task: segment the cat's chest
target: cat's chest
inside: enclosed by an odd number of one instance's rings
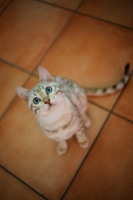
[[[71,137],[78,131],[80,126],[81,126],[81,119],[77,109],[76,108],[71,102],[66,102],[68,103],[63,103],[62,105],[58,106],[52,110],[51,108],[51,112],[47,115],[38,116],[37,120],[43,132],[48,138],[58,141],[62,140],[66,140]]]
[[[50,109],[46,116],[45,112],[43,115],[43,112],[36,116],[37,118],[37,120],[40,126],[45,130],[51,131],[54,130],[52,131],[57,131],[57,129],[62,128],[64,128],[70,124],[70,123],[75,115],[76,115],[76,111],[74,106],[72,104],[68,103],[64,103],[59,106],[57,105],[58,106],[53,106],[53,109],[51,106],[51,111]]]
[[[79,116],[74,109],[73,111],[68,109],[66,111],[59,114],[53,117],[55,118],[52,119],[50,118],[46,120],[39,122],[39,124],[44,134],[49,138],[54,140],[58,142],[59,141],[66,140],[70,138],[78,131],[81,124],[81,120]]]

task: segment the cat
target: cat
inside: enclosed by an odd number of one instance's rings
[[[37,121],[43,133],[49,138],[57,142],[56,150],[59,155],[62,155],[66,153],[68,148],[67,140],[75,135],[78,143],[80,147],[85,148],[89,147],[89,142],[88,138],[85,133],[85,128],[89,128],[91,124],[91,121],[88,115],[87,115],[88,99],[87,100],[88,95],[95,96],[101,96],[111,94],[123,88],[129,79],[129,64],[127,64],[125,68],[125,72],[123,77],[121,81],[114,85],[110,87],[102,89],[96,89],[90,92],[89,89],[80,87],[77,83],[66,78],[59,76],[52,76],[49,71],[44,68],[40,66],[38,69],[39,75],[39,82],[36,86],[31,89],[27,89],[23,87],[17,86],[16,85],[15,89],[19,97],[25,102],[27,102],[29,108],[35,115]]]

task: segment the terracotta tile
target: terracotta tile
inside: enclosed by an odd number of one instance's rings
[[[2,14],[0,18],[1,35],[0,40],[1,47],[0,50],[0,57],[5,59],[28,70],[33,70],[37,63],[45,52],[54,39],[62,28],[68,19],[71,13],[67,11],[50,6],[36,1],[26,0],[21,1],[13,0],[10,4]]]
[[[105,199],[112,200],[119,200],[117,199],[126,200],[124,199],[133,200],[133,189],[132,191],[133,185],[133,144],[133,124],[112,115],[107,123],[96,143],[82,167],[70,188],[66,196],[65,200],[70,199],[82,199],[101,200]]]
[[[85,0],[83,4],[81,6],[79,10],[80,11],[82,12],[93,16],[99,18],[112,22],[129,27],[133,28],[133,11],[132,13],[133,1],[131,0],[126,0],[128,1],[122,0],[110,0],[108,1],[104,0],[100,1],[96,0],[97,1],[89,0]]]
[[[43,195],[49,199],[60,199],[65,190],[83,159],[88,150],[88,149],[85,150],[79,147],[75,139],[75,137],[68,141],[69,148],[67,153],[63,156],[58,156],[55,149],[56,145],[55,141],[50,140],[44,136],[38,126],[32,113],[30,112],[25,104],[21,102],[21,100],[17,98],[12,105],[4,117],[1,122],[1,132],[0,136],[1,144],[0,142],[1,161],[2,165],[9,169],[13,173],[23,180],[28,184],[34,188]],[[90,141],[90,147],[93,142],[106,118],[109,113],[97,107],[90,104],[88,108],[88,112],[92,121],[92,127],[86,131]],[[36,84],[37,78],[32,78],[27,85],[28,88]]]
[[[4,7],[8,4],[9,1],[10,3],[10,0],[1,0],[0,3],[0,13]]]
[[[24,87],[27,88],[31,89],[32,88],[38,83],[38,78],[32,76],[29,80]]]
[[[89,97],[88,99],[93,102],[103,107],[104,108],[109,109],[107,110],[111,110],[111,109],[116,101],[121,91],[119,91],[111,95],[98,97]]]
[[[12,67],[1,62],[0,63],[0,88],[1,100],[0,113],[0,117],[5,110],[15,95],[15,93],[14,86],[18,84],[21,85],[23,84],[28,76],[27,74]]]
[[[40,197],[35,194],[35,193],[30,190],[25,186],[18,181],[17,181],[7,173],[1,169],[0,170],[0,199],[3,200],[25,200],[23,199],[28,200],[40,200]]]
[[[56,5],[57,5],[71,9],[76,9],[76,8],[79,4],[81,1],[82,0],[72,0],[74,1],[68,0],[62,0],[64,1],[60,0],[43,0],[46,2],[52,3]]]
[[[119,113],[118,114],[123,116],[133,121],[133,74],[132,76],[129,83],[125,89],[121,97],[116,106],[114,110],[115,113]]]
[[[76,15],[71,21],[58,40],[49,52],[45,58],[42,62],[41,65],[45,67],[54,75],[59,75],[67,77],[74,80],[83,86],[90,87],[106,87],[112,85],[117,82],[122,78],[124,71],[124,67],[127,62],[131,62],[131,67],[132,69],[133,57],[133,36],[132,31],[112,25],[93,19],[80,15]],[[104,100],[98,103],[110,109],[117,98],[118,97],[118,93],[112,97],[110,96],[102,99]]]

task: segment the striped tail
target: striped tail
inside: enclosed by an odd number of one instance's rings
[[[87,94],[87,96],[104,96],[112,94],[120,90],[125,86],[129,79],[129,72],[130,64],[128,63],[125,67],[124,75],[122,79],[117,83],[113,85],[106,88],[93,88],[95,89],[91,88],[93,89],[89,88],[84,88]]]

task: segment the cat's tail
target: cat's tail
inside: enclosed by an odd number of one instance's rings
[[[120,90],[125,86],[129,79],[129,75],[130,77],[129,72],[130,64],[128,63],[125,67],[124,75],[122,79],[117,83],[113,85],[106,88],[93,88],[95,89],[91,88],[93,89],[89,88],[84,88],[87,94],[87,96],[103,96],[112,94]]]

